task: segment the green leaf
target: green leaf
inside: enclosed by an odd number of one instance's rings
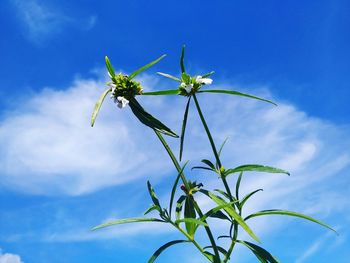
[[[203,159],[200,161],[207,165],[212,169],[215,170],[215,166],[211,161],[206,159]]]
[[[175,241],[171,241],[167,243],[162,246],[157,250],[156,250],[152,256],[148,261],[148,263],[153,263],[162,252],[171,246],[177,244],[186,242],[190,242],[187,240],[173,240]]]
[[[236,196],[236,197],[239,201],[239,190],[241,182],[242,176],[243,176],[243,172],[241,170],[239,177],[237,179],[235,192]]]
[[[160,207],[157,206],[153,204],[144,212],[144,215],[146,215],[154,210],[156,210],[160,212],[161,212],[161,211]]]
[[[130,223],[141,222],[163,222],[164,224],[164,221],[156,218],[130,218],[126,219],[121,219],[113,220],[103,224],[97,226],[91,229],[94,230],[92,231],[99,229],[115,225]]]
[[[171,217],[173,202],[173,201],[175,194],[178,182],[188,162],[188,160],[183,166],[179,172],[174,182],[171,193],[170,201],[169,205],[169,209],[170,217]]]
[[[181,195],[176,204],[176,208],[175,210],[176,216],[176,220],[179,220],[181,217],[181,213],[184,202],[186,200],[186,196],[185,195]]]
[[[190,84],[191,82],[191,76],[185,73],[182,73],[181,79],[182,81],[183,82],[187,84]]]
[[[142,95],[176,95],[180,92],[179,91],[178,89],[174,89],[170,90],[163,90],[159,91],[147,92],[143,92]]]
[[[260,191],[263,191],[263,189],[258,189],[248,194],[241,200],[240,204],[240,208],[242,209],[247,200],[256,193]]]
[[[128,77],[130,81],[132,79],[140,73],[149,68],[160,61],[162,59],[166,56],[165,54],[161,56],[157,59],[140,68],[135,71]]]
[[[222,144],[219,149],[218,154],[220,156],[224,146],[225,146],[226,143],[229,137],[227,137]]]
[[[231,236],[223,235],[219,236],[218,236],[217,240],[218,238],[218,240],[222,238],[227,238],[232,239]]]
[[[196,169],[200,169],[212,171],[216,171],[212,169],[207,167],[199,166],[195,166],[191,168],[191,170]]]
[[[181,53],[180,61],[181,73],[185,73],[184,59],[185,53],[185,45],[183,45]]]
[[[169,74],[160,72],[157,72],[157,74],[158,74],[165,77],[176,81],[181,82],[181,79],[178,78]]]
[[[253,171],[258,172],[277,173],[283,173],[289,175],[290,175],[290,173],[286,171],[281,169],[268,166],[253,164],[249,164],[245,165],[239,166],[238,167],[231,169],[226,170],[225,175],[226,176],[233,173],[240,172]]]
[[[214,260],[215,256],[211,253],[207,251],[204,251],[204,255],[208,258],[210,262],[214,262]]]
[[[284,210],[274,209],[270,209],[272,210],[265,210],[254,213],[246,217],[245,220],[247,220],[251,218],[259,216],[272,215],[285,215],[294,217],[298,217],[316,223],[337,233],[334,229],[324,223],[309,216],[295,212]]]
[[[230,218],[228,218],[222,211],[218,211],[216,212],[211,215],[210,216],[210,217],[215,218],[221,219],[223,220],[227,220],[231,221]]]
[[[202,78],[207,78],[216,72],[212,71],[210,72],[203,75],[202,74]]]
[[[270,262],[271,263],[279,263],[279,261],[266,250],[263,248],[259,246],[254,244],[247,241],[237,240],[237,243],[239,243],[244,245],[251,250],[260,261],[261,262],[266,263]]]
[[[235,210],[232,206],[226,206],[223,208],[238,224],[242,225],[241,226],[252,238],[258,242],[260,242],[258,238],[246,223],[242,218]],[[223,200],[223,199],[210,192],[202,189],[199,191],[206,195],[219,205],[223,205],[228,203]]]
[[[190,219],[188,218],[195,219],[196,217],[196,212],[194,206],[193,199],[187,196],[186,201],[185,199],[184,215],[184,219]],[[188,234],[193,237],[196,229],[196,224],[193,222],[189,221],[185,221],[185,223],[186,229]]]
[[[227,249],[226,251],[223,247],[219,246],[216,246],[216,247],[218,250],[220,252],[224,255],[228,254],[227,253]],[[213,246],[207,246],[202,249],[204,249],[213,248]]]
[[[172,136],[173,137],[178,138],[178,135],[172,131],[166,126],[143,109],[141,105],[139,104],[135,98],[131,98],[129,101],[129,105],[134,114],[139,120],[141,122],[145,125],[166,135]]]
[[[181,222],[193,224],[195,225],[199,225],[208,226],[207,223],[204,222],[200,220],[193,218],[185,218],[181,219],[177,220],[176,219],[175,224],[183,223]],[[192,236],[194,235],[192,234],[188,233]]]
[[[106,55],[105,58],[105,63],[108,71],[112,79],[113,78],[115,77],[115,72],[110,62],[108,57]]]
[[[230,219],[224,214],[220,211],[222,209],[228,206],[232,206],[236,201],[228,203],[221,205],[220,205],[211,209],[203,215],[200,219],[201,221],[205,221],[208,217],[216,217],[221,219],[225,219],[230,221]],[[217,213],[220,212],[222,213]]]
[[[109,88],[105,90],[100,97],[96,103],[94,108],[91,120],[91,125],[93,128],[95,121],[95,120],[99,111],[104,100],[108,93],[113,89]]]
[[[189,108],[191,97],[189,97],[186,106],[183,121],[181,134],[180,139],[180,152],[179,156],[180,162],[182,158],[183,146],[184,140],[186,127],[188,114]]]
[[[258,100],[267,102],[272,104],[276,106],[277,106],[277,104],[269,100],[268,100],[251,95],[235,91],[231,90],[200,90],[197,92],[214,93],[218,93],[229,94],[233,95],[242,96]]]
[[[147,185],[149,193],[154,204],[154,205],[158,206],[161,210],[161,204],[160,206],[159,200],[156,195],[154,190],[150,182],[148,181],[147,180]]]
[[[215,189],[213,190],[219,193],[225,197],[229,200],[230,200],[230,196],[225,192],[219,189]]]

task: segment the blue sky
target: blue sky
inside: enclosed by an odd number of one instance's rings
[[[152,225],[126,225],[92,233],[88,229],[108,219],[129,216],[140,216],[150,203],[146,189],[147,178],[151,180],[161,198],[165,200],[175,174],[171,164],[153,134],[138,123],[128,110],[121,111],[107,99],[94,128],[90,128],[89,120],[94,102],[105,87],[104,55],[109,56],[115,68],[127,73],[165,53],[167,58],[138,78],[147,90],[173,88],[173,83],[156,76],[156,70],[178,75],[180,46],[187,45],[187,68],[193,75],[215,70],[213,87],[241,90],[272,99],[280,105],[275,107],[239,98],[216,95],[199,97],[217,143],[230,136],[223,158],[228,167],[245,163],[259,163],[278,166],[291,171],[292,177],[253,174],[245,178],[243,191],[263,187],[265,191],[253,200],[249,209],[284,208],[306,213],[327,222],[340,232],[337,236],[315,225],[298,220],[274,217],[252,223],[264,246],[269,249],[283,262],[326,262],[345,263],[350,255],[349,239],[350,203],[346,197],[350,189],[350,152],[350,108],[348,104],[350,95],[349,2],[344,0],[321,1],[194,1],[122,1],[73,1],[5,0],[0,3],[0,104],[0,205],[0,263],[83,262],[146,262],[150,255],[164,242],[180,236],[167,227]],[[179,132],[184,104],[183,98],[140,98],[142,104]],[[189,117],[188,143],[184,155],[194,166],[202,158],[210,156],[210,151],[194,110]],[[197,262],[195,250],[190,246],[179,244],[159,257],[159,262]],[[257,262],[247,251],[239,248],[234,257],[243,262]],[[215,179],[205,175],[207,181],[208,187],[215,187]],[[170,142],[177,150],[178,142],[170,138]],[[215,232],[223,228],[217,224]]]

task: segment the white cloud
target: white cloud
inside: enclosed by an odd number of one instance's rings
[[[59,91],[48,88],[30,98],[22,105],[18,106],[0,122],[0,163],[4,170],[1,176],[4,184],[16,190],[41,194],[60,193],[76,195],[95,191],[104,187],[124,183],[149,174],[150,168],[159,166],[162,174],[166,174],[169,170],[162,170],[170,167],[164,152],[151,149],[162,149],[149,129],[145,129],[128,110],[119,110],[107,99],[102,108],[94,128],[89,127],[92,107],[105,85],[102,81],[88,80],[77,80],[68,89]],[[223,141],[227,135],[231,138],[223,152],[224,163],[228,168],[245,163],[259,163],[276,166],[289,170],[293,175],[289,178],[279,175],[250,175],[254,179],[244,190],[260,185],[269,189],[274,188],[275,195],[287,194],[301,189],[313,183],[322,182],[335,175],[350,164],[350,157],[347,150],[350,143],[350,139],[346,129],[308,116],[291,105],[283,104],[275,107],[259,102],[231,96],[211,95],[204,94],[198,98],[208,116],[209,125],[213,127],[213,133],[217,142]],[[176,130],[180,129],[184,101],[180,98],[174,97],[170,108],[169,101],[159,97],[141,97],[142,103],[153,113]],[[210,155],[210,149],[193,107],[190,112],[187,137],[184,158],[197,160]],[[148,76],[143,76],[146,89],[156,81]]]
[[[6,253],[3,254],[0,248],[0,263],[24,263],[21,260],[20,256],[14,254]]]
[[[98,16],[92,15],[86,19],[74,18],[61,10],[57,7],[47,2],[44,3],[37,0],[11,0],[15,7],[17,12],[17,18],[21,21],[24,28],[25,34],[28,39],[34,43],[40,45],[63,31],[68,26],[78,27],[84,30],[88,30],[94,27]]]
[[[119,110],[110,100],[106,99],[94,128],[89,127],[91,111],[94,104],[104,87],[103,81],[89,80],[76,80],[72,86],[60,91],[48,88],[30,98],[22,105],[16,107],[0,122],[0,166],[4,168],[0,176],[4,185],[15,190],[39,194],[60,194],[77,195],[93,192],[106,187],[129,182],[136,179],[145,180],[150,177],[155,184],[160,184],[159,175],[167,175],[173,169],[151,130],[141,125],[128,110]],[[348,192],[349,178],[345,176],[349,169],[350,157],[348,151],[350,144],[349,127],[338,126],[323,120],[311,117],[287,103],[281,103],[278,108],[259,102],[231,96],[201,94],[198,97],[217,143],[224,140],[226,136],[231,136],[222,154],[224,164],[227,168],[246,163],[258,163],[275,166],[289,170],[292,177],[276,174],[246,174],[241,186],[243,193],[264,187],[264,192],[258,194],[251,202],[246,211],[274,208],[282,208],[306,213],[333,225],[345,226],[349,221],[329,221],[330,215],[343,213],[349,210],[350,204],[343,196]],[[118,238],[148,233],[161,234],[171,231],[168,226],[155,224],[122,226],[92,233],[72,224],[67,228],[56,231],[50,227],[42,232],[42,240],[52,242],[79,241]],[[185,102],[183,98],[171,97],[172,101],[159,97],[141,97],[142,102],[149,111],[159,117],[172,128],[179,132]],[[193,107],[190,112],[184,155],[184,159],[194,159],[189,165],[196,165],[200,159],[211,156],[206,136]],[[262,239],[268,234],[286,225],[286,218],[265,217],[249,223]],[[204,182],[206,187],[212,188],[222,185],[214,177],[195,173]],[[317,240],[304,254],[300,259],[309,258],[321,245]],[[146,90],[157,82],[147,75],[142,77]],[[266,90],[260,92],[263,96],[271,97]],[[178,141],[170,140],[173,146],[178,147]],[[211,204],[200,199],[207,208]],[[224,226],[219,226],[214,231],[221,231]],[[158,174],[150,173],[155,168]],[[216,88],[229,88],[225,85]],[[235,177],[229,179],[234,183]],[[100,219],[107,218],[101,214]],[[86,230],[92,226],[87,224]]]
[[[157,174],[162,175],[162,171],[167,165],[162,163],[159,153],[148,153],[154,141],[144,137],[153,137],[150,129],[143,133],[143,128],[131,115],[130,110],[120,110],[107,98],[94,128],[90,128],[90,120],[92,109],[105,84],[101,82],[91,81],[76,81],[73,86],[64,91],[55,91],[51,89],[46,89],[30,99],[23,105],[18,106],[15,110],[4,119],[0,125],[0,162],[3,169],[1,176],[4,184],[13,189],[39,194],[54,194],[63,193],[73,195],[77,195],[94,191],[109,186],[124,183],[140,177],[148,173],[150,168],[159,167]]]

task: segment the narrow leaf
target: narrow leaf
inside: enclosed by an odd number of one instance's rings
[[[157,72],[157,74],[158,74],[165,77],[176,81],[181,82],[181,79],[178,78],[169,74],[160,72]]]
[[[239,190],[241,181],[243,174],[243,172],[240,172],[240,174],[238,178],[237,179],[235,191],[236,197],[239,201]]]
[[[279,263],[279,261],[266,250],[263,248],[259,246],[254,244],[247,241],[237,240],[237,243],[243,244],[244,245],[252,251],[260,261],[261,262],[266,263],[270,262],[271,263]]]
[[[204,251],[205,256],[209,259],[210,262],[214,262],[214,260],[215,256],[211,253],[207,251]]]
[[[139,104],[135,98],[131,98],[129,102],[129,105],[134,114],[139,120],[141,122],[145,125],[166,135],[172,136],[173,137],[178,138],[178,135],[172,131],[166,126],[143,109],[141,105]]]
[[[181,76],[182,83],[183,82],[187,84],[191,83],[191,76],[187,74],[184,72],[183,72]]]
[[[238,167],[231,169],[226,170],[225,174],[226,176],[233,173],[239,172],[252,171],[258,172],[277,173],[283,173],[289,175],[290,175],[290,173],[286,171],[281,169],[268,166],[253,164],[249,164],[245,165],[239,166]]]
[[[208,217],[210,217],[214,215],[218,212],[221,212],[220,216],[223,216],[217,218],[224,219],[231,221],[230,220],[227,216],[220,211],[222,209],[228,206],[232,206],[236,201],[235,201],[233,202],[232,202],[217,206],[217,207],[211,209],[203,215],[200,219],[201,221],[205,221]]]
[[[229,137],[227,137],[221,145],[219,149],[218,154],[220,156],[224,146],[225,146],[226,143]]]
[[[171,246],[177,244],[186,242],[190,242],[187,240],[173,240],[175,241],[171,241],[167,243],[162,246],[157,250],[156,250],[152,256],[148,261],[148,263],[153,263],[162,252]]]
[[[231,236],[223,235],[219,236],[218,236],[217,240],[218,238],[218,240],[222,238],[227,238],[231,239]]]
[[[157,206],[153,204],[144,212],[144,215],[146,215],[151,212],[155,210],[159,211],[160,213],[161,211],[160,207]]]
[[[184,73],[185,71],[184,61],[185,51],[185,45],[183,45],[181,53],[180,61],[181,73]]]
[[[169,205],[169,209],[170,217],[172,212],[173,201],[175,194],[179,179],[180,179],[182,173],[186,166],[188,162],[188,160],[183,166],[179,172],[174,182],[171,193],[170,201]]]
[[[91,122],[91,126],[93,127],[95,122],[95,120],[99,111],[104,100],[108,93],[113,89],[109,88],[105,90],[100,97],[96,103],[92,114]]]
[[[165,222],[161,220],[156,218],[129,218],[127,219],[123,219],[113,220],[103,224],[97,226],[91,229],[94,230],[92,231],[99,229],[115,225],[130,223],[139,222]]]
[[[228,254],[227,253],[227,249],[226,251],[223,247],[219,246],[216,246],[216,247],[218,250],[220,252],[224,255]],[[213,248],[213,246],[207,246],[202,249],[204,249]]]
[[[213,169],[207,167],[199,166],[195,166],[191,168],[191,170],[196,169],[201,169],[205,170],[214,171]]]
[[[184,219],[195,219],[196,217],[196,212],[194,206],[193,200],[189,197],[187,197],[185,201],[184,214]],[[188,220],[183,222],[185,222],[185,224],[187,232],[190,236],[193,236],[195,232],[196,228],[196,224],[195,223]]]
[[[182,158],[183,146],[184,140],[186,127],[187,121],[188,113],[191,97],[191,95],[188,99],[185,110],[183,121],[181,134],[180,139],[180,152],[179,156],[180,162]]]
[[[165,90],[157,91],[147,92],[143,92],[142,95],[176,95],[180,92],[179,91],[178,89],[175,89],[171,90]]]
[[[182,219],[176,220],[175,223],[178,224],[183,222],[185,223],[189,223],[199,225],[208,226],[207,223],[204,222],[200,220],[193,218],[184,218]]]
[[[245,222],[242,218],[235,210],[232,206],[225,206],[223,209],[234,219],[235,219],[237,223],[241,225],[241,226],[252,238],[258,242],[260,242],[258,238],[250,228]],[[228,203],[223,200],[223,199],[210,192],[206,190],[201,189],[200,192],[201,192],[209,197],[216,203],[219,205],[223,205]]]
[[[277,106],[277,104],[269,100],[268,100],[251,95],[243,93],[237,91],[229,90],[200,90],[197,92],[214,93],[218,93],[229,94],[233,95],[242,96],[258,100],[267,102],[272,104],[276,106]]]
[[[207,78],[216,72],[212,71],[210,72],[203,75],[202,74],[202,78]]]
[[[295,212],[284,210],[274,209],[270,209],[272,210],[265,210],[254,213],[246,217],[245,220],[247,220],[254,217],[268,215],[285,215],[294,217],[298,217],[316,223],[337,233],[336,230],[335,230],[326,224],[309,216]]]
[[[256,193],[260,191],[263,191],[263,189],[258,189],[248,194],[241,200],[240,204],[240,208],[242,209],[247,200]]]
[[[211,161],[206,159],[203,159],[200,161],[207,165],[214,170],[215,170],[215,166]]]
[[[149,193],[154,204],[155,205],[159,207],[160,209],[161,207],[159,201],[159,200],[156,195],[154,190],[150,182],[148,181],[147,180],[147,185]]]
[[[181,195],[176,204],[176,208],[175,210],[176,216],[176,220],[179,220],[181,217],[181,213],[184,202],[186,200],[186,196],[185,195]]]
[[[110,62],[108,57],[106,55],[105,57],[105,63],[108,71],[111,78],[114,78],[115,76],[115,72]]]
[[[137,75],[150,67],[157,63],[166,56],[165,54],[161,56],[157,59],[147,64],[133,72],[128,78],[131,80],[132,79]]]
[[[229,200],[230,200],[230,196],[225,192],[219,189],[215,189],[213,190],[219,193],[225,197]]]

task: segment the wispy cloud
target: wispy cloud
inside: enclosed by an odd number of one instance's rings
[[[26,37],[35,44],[40,45],[63,32],[68,27],[77,27],[86,30],[93,28],[97,20],[97,16],[92,15],[86,19],[72,18],[75,16],[70,16],[59,9],[59,7],[52,4],[40,2],[36,0],[12,0],[17,12],[17,18],[21,21],[24,31]]]
[[[62,194],[77,195],[92,192],[102,188],[127,182],[146,175],[152,167],[160,169],[157,174],[161,175],[166,172],[160,172],[168,165],[163,163],[160,153],[150,154],[148,149],[152,148],[153,141],[144,139],[142,126],[132,118],[131,113],[127,110],[120,110],[109,102],[105,104],[94,128],[90,128],[90,119],[93,106],[104,87],[104,82],[88,81],[76,81],[73,86],[64,91],[56,91],[52,89],[46,89],[28,100],[24,105],[19,106],[1,122],[0,135],[0,162],[3,169],[1,176],[3,184],[11,188],[21,191],[39,194]]]
[[[167,175],[172,169],[160,150],[154,150],[157,144],[151,131],[143,127],[128,110],[120,110],[107,99],[93,129],[88,126],[92,108],[104,85],[103,81],[91,80],[78,80],[65,90],[46,89],[27,100],[25,104],[15,107],[0,123],[0,163],[3,170],[1,175],[3,184],[11,189],[38,194],[63,194],[76,195],[93,192],[109,186],[127,183],[138,178],[152,177],[155,182],[155,174],[149,175],[153,168],[158,170],[157,175]],[[304,212],[324,220],[332,213],[340,213],[350,207],[349,202],[343,198],[348,180],[344,173],[348,171],[350,160],[348,150],[350,139],[348,129],[307,115],[289,104],[283,103],[276,108],[259,102],[236,97],[214,96],[198,96],[213,130],[216,141],[223,141],[227,135],[231,138],[223,152],[223,160],[226,168],[246,163],[259,163],[281,167],[290,171],[292,176],[260,174],[247,174],[243,180],[242,192],[247,192],[261,187],[266,190],[249,205],[247,212],[255,210],[274,208],[283,208]],[[137,235],[148,231],[159,234],[168,232],[168,228],[148,227],[143,226],[119,228],[117,232],[107,231],[93,233],[71,225],[67,229],[57,232],[53,228],[43,234],[43,241],[70,241],[117,238],[128,235]],[[174,97],[170,108],[168,99],[158,98],[140,98],[149,110],[157,116],[166,116],[164,121],[176,130],[180,130],[183,102],[180,98]],[[189,117],[188,131],[184,156],[187,160],[200,154],[200,158],[210,156],[210,148],[201,144],[207,140],[196,115],[191,111]],[[260,236],[266,234],[283,226],[282,221],[270,218],[253,221],[250,223]],[[142,78],[146,90],[150,88],[155,80],[147,75]],[[208,180],[205,187],[214,188],[217,182]],[[258,92],[268,97],[272,96],[266,90]],[[336,181],[345,181],[334,191]],[[208,207],[213,205],[201,199],[199,201]],[[217,88],[228,88],[226,84]],[[218,226],[217,232],[225,226]],[[100,215],[102,221],[106,216]],[[347,222],[336,222],[341,225]],[[86,230],[92,226],[87,224]]]
[[[16,255],[17,254],[5,253],[3,255],[1,248],[0,250],[0,263],[24,263],[21,260],[20,256]]]

